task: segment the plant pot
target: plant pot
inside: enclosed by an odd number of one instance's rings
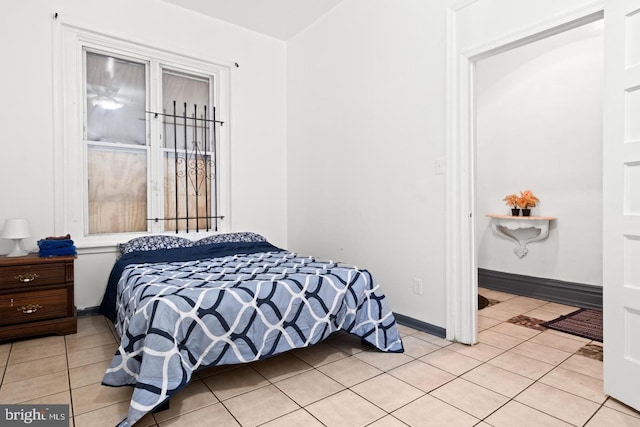
[[[522,211],[522,216],[530,216],[531,210],[530,208],[523,208]]]
[[[520,209],[514,208],[511,209],[512,216],[519,216],[520,214]]]

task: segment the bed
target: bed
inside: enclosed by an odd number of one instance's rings
[[[341,330],[355,335],[383,352],[404,352],[394,317],[382,292],[368,271],[326,260],[296,254],[273,245],[256,233],[229,233],[210,236],[194,242],[177,236],[147,236],[132,240],[121,246],[122,254],[113,267],[99,312],[113,321],[121,342],[101,382],[108,386],[134,386],[128,414],[119,426],[131,426],[147,413],[166,404],[169,398],[188,384],[194,371],[209,366],[244,363],[260,360],[297,348],[310,346]]]

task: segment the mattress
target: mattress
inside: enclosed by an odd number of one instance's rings
[[[384,352],[403,352],[403,347],[393,314],[381,289],[368,271],[328,260],[299,255],[276,247],[266,241],[254,242],[226,242],[148,251],[133,251],[122,256],[114,265],[100,311],[112,320],[121,338],[121,343],[101,382],[108,386],[134,386],[128,414],[120,426],[132,425],[147,413],[164,404],[169,398],[187,385],[196,370],[210,366],[243,363],[261,360],[297,348],[308,347],[323,340],[336,331],[347,331]]]

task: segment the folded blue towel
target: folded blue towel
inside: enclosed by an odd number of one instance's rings
[[[42,257],[60,256],[69,255],[76,255],[76,248],[72,239],[42,239],[37,242],[39,249],[39,256]]]
[[[51,240],[47,239],[43,239],[36,242],[41,250],[43,249],[45,250],[49,249],[66,248],[75,246],[73,240],[69,239]]]
[[[76,255],[76,247],[72,245],[72,246],[63,247],[59,248],[40,248],[39,252],[39,256],[42,257],[60,256],[69,255]]]

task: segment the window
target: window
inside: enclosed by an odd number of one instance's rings
[[[154,63],[153,59],[131,59],[84,49],[85,62],[87,171],[88,234],[115,233],[174,230],[194,230],[216,228],[215,149],[215,122],[211,116],[213,95],[211,89],[215,82],[212,75],[189,73]],[[158,102],[152,102],[148,96],[147,86],[160,91]],[[162,201],[160,210],[149,203],[149,196]],[[148,125],[149,120],[161,120],[159,129]],[[160,74],[160,80],[146,77]],[[162,159],[162,166],[158,167],[158,159]],[[163,183],[150,187],[148,183]]]
[[[203,58],[195,58],[110,38],[63,25],[59,42],[60,54],[56,69],[57,78],[61,81],[56,122],[60,124],[55,157],[57,178],[56,197],[64,202],[57,205],[57,228],[70,233],[82,244],[109,245],[144,233],[228,230],[228,221],[223,221],[228,205],[228,137],[224,123],[228,109],[229,67]]]
[[[210,213],[217,211],[214,198],[215,172],[215,154],[214,139],[215,125],[204,120],[211,117],[209,96],[210,90],[210,80],[202,77],[190,75],[164,69],[162,75],[163,101],[163,111],[165,119],[163,123],[164,139],[163,152],[165,185],[164,218],[174,218],[165,220],[165,229],[195,230],[211,228],[211,223],[216,221]],[[185,100],[179,106],[177,100]],[[185,219],[195,217],[199,219]]]
[[[147,140],[146,112],[147,98],[146,82],[147,64],[135,62],[85,50],[86,123],[85,128],[87,175],[87,205],[88,234],[139,232],[147,230],[148,193],[147,178],[150,144]]]

